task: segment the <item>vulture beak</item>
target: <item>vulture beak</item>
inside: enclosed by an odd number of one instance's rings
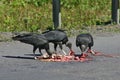
[[[71,42],[67,42],[66,45],[68,47],[70,51],[69,52],[70,57],[71,56],[75,55],[75,53],[72,49],[72,43]]]
[[[86,51],[87,47],[87,46],[83,44],[82,46],[81,44],[81,51],[84,52]]]
[[[71,42],[67,42],[66,45],[71,51],[72,48],[72,43]]]

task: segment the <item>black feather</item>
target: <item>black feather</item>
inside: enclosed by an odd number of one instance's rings
[[[90,50],[91,48],[94,44],[92,35],[88,33],[84,34],[79,34],[76,38],[76,45],[78,48],[79,46],[82,52],[86,50],[88,46]],[[85,49],[82,49],[82,45],[85,45]]]
[[[14,40],[15,40],[25,43],[33,45],[34,49],[33,47],[33,52],[34,54],[36,50],[38,47],[41,53],[41,49],[45,49],[48,54],[51,55],[50,51],[49,50],[49,46],[48,41],[45,36],[41,34],[29,33],[27,34],[20,34],[14,37],[11,38]]]
[[[53,30],[51,31],[47,31],[42,33],[47,39],[48,41],[53,43],[55,45],[54,49],[55,47],[55,51],[58,44],[59,45],[61,46],[60,48],[62,49],[62,45],[63,44],[66,44],[68,42],[68,38],[65,32],[63,31],[65,30]],[[62,44],[61,44],[61,43],[62,43]]]

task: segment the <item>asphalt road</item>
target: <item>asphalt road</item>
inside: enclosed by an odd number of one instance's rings
[[[120,78],[120,57],[113,57],[115,58],[100,56],[91,56],[93,59],[94,60],[81,63],[83,62],[44,62],[37,60],[33,60],[32,50],[32,46],[27,44],[22,43],[15,41],[11,41],[13,42],[0,42],[0,80],[119,80]],[[93,48],[91,49],[98,51],[105,53],[105,54],[120,55],[120,34],[111,35],[109,34],[106,35],[102,34],[104,35],[94,36],[94,41],[95,43]],[[75,47],[75,37],[69,38],[72,43],[73,43],[73,48],[76,54],[78,54],[80,53],[78,48]],[[68,49],[64,47],[65,51],[68,52]],[[37,50],[37,55],[39,54]],[[43,53],[45,52],[43,49]],[[52,44],[51,45],[52,47]]]

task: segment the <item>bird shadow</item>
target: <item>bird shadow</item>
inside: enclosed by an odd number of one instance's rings
[[[25,56],[14,56],[12,55],[12,56],[7,55],[7,56],[1,56],[6,58],[16,58],[16,59],[31,59],[31,60],[34,60],[34,57],[33,56],[34,56],[34,54],[24,54]],[[35,54],[35,56],[41,56],[41,54]],[[27,57],[26,56],[27,56]],[[31,57],[32,56],[32,57]]]
[[[34,56],[34,54],[25,54],[23,55],[30,56]],[[41,56],[41,54],[35,54],[35,56]]]
[[[34,60],[34,57],[29,57],[17,56],[1,56],[6,58],[10,58],[23,59],[29,59]]]

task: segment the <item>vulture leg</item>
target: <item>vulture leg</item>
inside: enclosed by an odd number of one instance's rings
[[[57,45],[59,44],[55,43],[54,44],[54,48],[56,54],[57,52]]]
[[[93,54],[94,56],[95,52],[91,49],[90,45],[89,48],[87,51],[89,53]]]
[[[67,53],[63,50],[62,43],[59,43],[59,46],[62,51],[64,54],[65,55],[67,55]]]
[[[47,53],[49,56],[48,58],[51,58],[52,56],[52,52],[50,51],[49,44],[46,44],[45,47],[45,49]]]
[[[39,48],[39,51],[40,55],[43,55],[41,51],[41,48]]]
[[[37,48],[37,47],[34,46],[33,49],[34,59],[38,59],[37,58],[35,54],[35,52]]]
[[[47,53],[49,56],[50,59],[52,56],[52,54],[49,49],[45,49]]]
[[[50,58],[52,56],[52,52],[50,50],[49,45],[48,43],[45,47],[45,49],[47,53],[49,56]]]

